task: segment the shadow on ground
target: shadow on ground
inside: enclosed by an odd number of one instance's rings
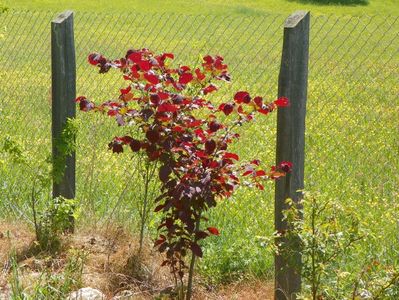
[[[328,5],[336,5],[349,6],[362,5],[364,6],[369,4],[369,0],[287,0],[290,2],[297,2],[305,4],[309,4]]]

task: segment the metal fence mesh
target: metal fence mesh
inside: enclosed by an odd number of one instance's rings
[[[369,207],[375,200],[383,207],[398,200],[399,168],[399,52],[399,18],[380,16],[332,16],[312,16],[311,22],[310,65],[306,133],[306,189],[319,192],[333,198]],[[286,16],[273,14],[253,17],[185,15],[171,14],[111,14],[75,13],[75,41],[77,60],[77,95],[85,95],[97,101],[103,101],[116,96],[117,89],[124,86],[119,74],[100,75],[86,63],[89,52],[99,52],[111,58],[121,57],[128,48],[149,48],[155,51],[175,53],[177,63],[198,63],[199,54],[219,54],[224,56],[233,77],[233,84],[221,90],[220,97],[225,97],[240,89],[247,89],[253,94],[263,95],[272,100],[277,95],[277,79],[281,54],[283,23]],[[52,12],[10,11],[0,15],[0,135],[2,143],[8,137],[19,144],[30,166],[12,163],[9,154],[0,151],[0,215],[30,218],[29,197],[32,186],[32,173],[51,153],[50,137],[51,125],[50,21],[57,15]],[[136,186],[131,174],[133,168],[123,159],[109,153],[106,145],[118,129],[112,122],[101,117],[87,114],[78,115],[81,125],[78,139],[77,166],[78,197],[86,211],[97,211],[92,217],[102,220],[114,206],[119,219],[134,223],[137,215]],[[259,237],[272,233],[273,185],[265,194],[241,189],[231,201],[222,203],[210,216],[226,234],[215,244],[207,249],[209,255],[217,254],[218,246],[239,236],[246,236],[242,244],[231,247],[231,251],[249,247],[262,251],[263,245]],[[239,154],[243,159],[257,157],[273,165],[275,136],[275,115],[244,129],[250,133],[243,141],[247,147]],[[366,209],[364,214],[370,213],[371,209]]]

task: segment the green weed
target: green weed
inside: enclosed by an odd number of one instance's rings
[[[86,253],[81,251],[82,250],[71,249],[68,254],[67,260],[63,269],[61,272],[56,272],[50,267],[45,268],[35,279],[33,283],[29,286],[23,286],[22,281],[23,272],[16,262],[15,258],[11,258],[11,266],[12,274],[10,279],[11,291],[11,300],[50,300],[65,299],[69,293],[81,287],[82,283],[82,277],[83,269],[86,258]]]

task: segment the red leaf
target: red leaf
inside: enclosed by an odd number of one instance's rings
[[[194,131],[196,135],[201,141],[201,142],[205,142],[206,140],[206,136],[205,138],[204,131],[200,128],[199,128]]]
[[[154,105],[158,105],[160,101],[160,98],[158,94],[151,94],[150,97],[151,104],[152,102]]]
[[[203,239],[209,236],[209,234],[204,231],[197,231],[195,234],[196,239],[198,240]]]
[[[204,60],[206,64],[211,64],[215,61],[214,60],[210,55],[206,55],[208,56],[203,57],[203,61]]]
[[[278,98],[278,99],[274,101],[274,105],[275,104],[279,107],[285,107],[289,106],[290,103],[289,102],[288,98],[284,97],[282,97]]]
[[[197,127],[201,125],[202,123],[202,121],[200,120],[196,120],[194,121],[193,121],[189,122],[191,121],[186,122],[186,126],[189,128]]]
[[[195,153],[197,157],[202,158],[206,158],[207,156],[205,152],[201,151],[196,151],[196,153]]]
[[[165,100],[169,98],[169,94],[165,92],[158,92],[158,96],[159,96],[161,100]]]
[[[248,92],[242,91],[240,91],[235,94],[234,99],[237,103],[249,103],[251,99],[251,98]]]
[[[262,113],[262,114],[266,115],[270,112],[269,111],[268,109],[259,109],[258,112]]]
[[[158,107],[158,112],[176,112],[178,110],[178,106],[168,103],[164,103],[159,106]]]
[[[279,168],[285,172],[286,173],[287,173],[291,172],[293,164],[291,162],[287,161],[284,161],[279,164]]]
[[[156,241],[155,240],[154,247],[156,247],[164,243],[165,241],[165,240],[161,238],[159,239]]]
[[[79,107],[81,111],[85,111],[86,112],[91,110],[94,109],[95,106],[94,103],[90,102],[86,97],[82,96],[80,97],[79,97],[75,100],[78,104],[79,102]]]
[[[253,170],[249,170],[245,172],[241,175],[243,176],[246,176],[252,174],[253,172]]]
[[[142,54],[140,53],[142,52],[134,52],[130,54],[127,58],[129,59],[135,63],[137,63],[141,61]]]
[[[88,58],[88,62],[92,65],[97,65],[97,58],[96,60],[97,54],[93,53],[89,55]]]
[[[133,140],[133,138],[129,136],[122,136],[124,137],[120,137],[119,140],[123,142],[123,144],[130,144]]]
[[[152,143],[156,143],[158,142],[160,138],[160,134],[159,134],[158,130],[154,129],[152,130],[148,130],[146,133],[146,138]]]
[[[222,74],[216,77],[218,80],[222,80],[227,82],[231,82],[231,78],[230,74],[228,74],[225,70]]]
[[[257,98],[256,96],[253,100],[256,105],[260,108],[261,108],[263,104],[263,100],[262,97],[257,96]]]
[[[204,94],[205,95],[206,95],[212,92],[217,90],[218,89],[215,85],[211,84],[210,85],[206,87],[202,90]]]
[[[182,73],[184,73],[191,70],[189,66],[180,66],[179,71]]]
[[[133,139],[130,143],[130,147],[133,152],[137,152],[141,149],[141,145],[140,141]]]
[[[228,159],[233,159],[238,161],[239,160],[239,156],[237,154],[226,152],[223,156],[223,158]]]
[[[197,257],[202,257],[203,255],[203,253],[200,247],[197,243],[191,243],[190,248],[194,255],[199,256]]]
[[[174,54],[172,53],[164,53],[163,56],[166,57],[173,59],[174,59]]]
[[[219,130],[221,127],[221,125],[215,121],[213,121],[209,123],[208,126],[211,132],[215,132]]]
[[[84,96],[80,96],[76,98],[75,101],[77,103],[78,103],[83,100],[87,100],[88,99]]]
[[[219,167],[219,163],[218,162],[213,160],[209,165],[209,168],[214,168],[212,169]]]
[[[161,204],[163,205],[158,205],[154,210],[154,212],[158,212],[159,211],[165,207],[165,204]]]
[[[95,53],[91,53],[88,57],[88,62],[92,65],[97,65],[100,61],[104,59],[101,54]]]
[[[185,130],[180,126],[174,126],[172,129],[173,132],[184,132]]]
[[[223,103],[219,106],[218,110],[220,111],[224,111],[223,112],[226,116],[232,113],[234,109],[234,106],[232,104],[228,103]]]
[[[114,141],[110,143],[109,143],[108,147],[114,152],[112,153],[118,153],[118,154],[123,152],[123,146],[119,143]]]
[[[198,80],[200,81],[204,80],[206,76],[200,71],[201,70],[197,68],[195,71],[196,75]]]
[[[218,229],[214,227],[208,227],[207,230],[213,235],[218,235],[220,234]]]
[[[258,189],[260,190],[264,190],[264,186],[261,184],[257,182],[256,184],[255,184]]]
[[[120,91],[122,95],[124,95],[128,94],[131,90],[131,86],[129,86],[125,89],[121,89]]]
[[[144,77],[145,79],[152,84],[154,84],[154,85],[159,83],[159,80],[157,76],[152,74],[146,73],[145,72]]]
[[[207,140],[205,143],[205,150],[208,154],[212,154],[216,148],[216,142],[213,140]]]
[[[263,170],[258,170],[257,172],[256,170],[255,176],[265,176],[266,174],[267,173]]]
[[[107,116],[114,116],[118,114],[118,111],[116,110],[109,110],[107,114],[109,115]]]
[[[214,65],[217,70],[222,70],[227,69],[227,65],[222,63],[224,59],[224,58],[220,56],[216,56],[216,59]]]
[[[164,183],[168,181],[169,177],[169,176],[172,172],[172,171],[171,167],[167,165],[164,165],[160,167],[159,172],[159,176],[160,180]]]
[[[192,81],[193,79],[193,75],[190,73],[186,73],[182,74],[179,78],[179,83],[182,84],[186,84]]]
[[[150,65],[149,61],[139,61],[138,64],[141,70],[144,71],[149,71],[151,68],[151,63]]]

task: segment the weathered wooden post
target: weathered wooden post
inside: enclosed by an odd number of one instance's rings
[[[76,93],[76,70],[73,23],[73,11],[66,11],[58,16],[55,20],[51,22],[51,49],[52,71],[52,140],[53,168],[58,168],[62,167],[64,171],[61,180],[53,180],[53,197],[63,196],[68,199],[75,198],[75,152],[65,158],[65,167],[54,165],[58,162],[57,157],[62,155],[57,146],[61,138],[62,131],[65,127],[68,118],[74,118],[76,113],[75,103]],[[70,229],[73,231],[74,223],[73,219],[71,219]]]
[[[304,187],[304,153],[305,121],[307,91],[309,44],[309,31],[310,13],[303,11],[296,11],[285,20],[282,56],[279,78],[278,97],[287,97],[290,101],[290,107],[279,109],[277,117],[277,135],[276,162],[289,161],[293,162],[293,170],[285,177],[276,182],[275,195],[275,230],[282,236],[276,239],[276,243],[282,243],[281,252],[275,256],[275,299],[279,300],[296,299],[296,294],[301,290],[301,258],[298,240],[294,237],[287,239],[287,233],[290,229],[288,224],[283,218],[283,211],[288,208],[285,199],[291,198],[296,205],[302,199],[301,191]]]

